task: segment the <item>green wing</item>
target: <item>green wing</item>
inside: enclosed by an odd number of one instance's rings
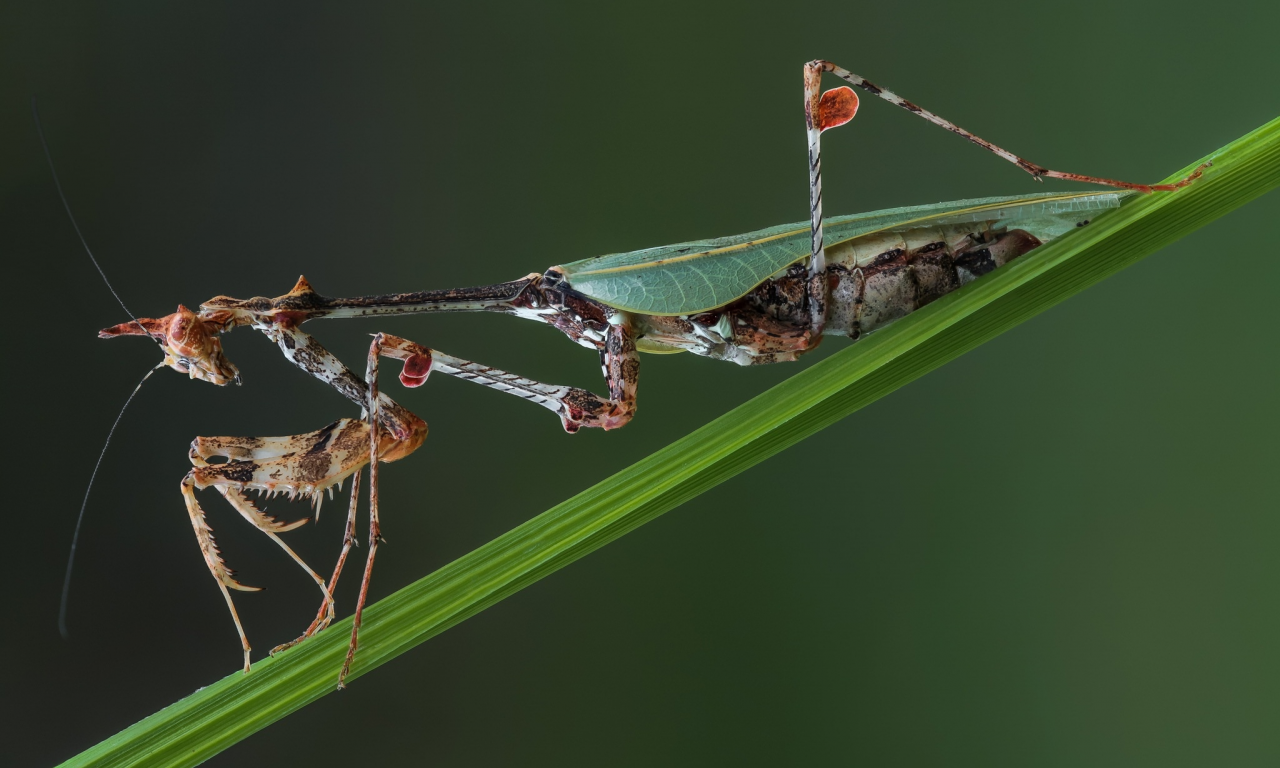
[[[810,233],[807,221],[735,236],[677,244],[580,260],[560,267],[574,290],[613,307],[644,314],[681,315],[711,310],[738,299],[776,273],[810,256]],[[825,219],[824,238],[828,247],[873,232],[905,230],[959,223],[997,221],[1010,227],[1024,229],[1046,242],[1074,228],[1079,220],[1116,206],[1132,192],[1109,192],[1054,194],[986,198],[901,208]]]

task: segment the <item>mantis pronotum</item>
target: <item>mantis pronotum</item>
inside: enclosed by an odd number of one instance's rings
[[[218,296],[194,311],[183,307],[163,318],[137,318],[100,332],[103,337],[145,334],[161,344],[167,367],[220,386],[239,380],[239,373],[222,352],[219,335],[241,325],[256,328],[277,344],[289,361],[337,390],[362,409],[360,418],[344,418],[312,433],[274,438],[198,437],[189,454],[194,466],[180,486],[202,553],[225,598],[241,640],[245,673],[250,669],[250,647],[229,590],[254,591],[236,581],[220,556],[195,491],[214,487],[242,516],[286,550],[319,586],[323,602],[310,626],[284,649],[326,628],[334,618],[333,593],[355,537],[359,473],[370,465],[370,542],[347,656],[338,680],[341,688],[357,648],[360,624],[379,540],[378,464],[408,456],[425,440],[427,424],[378,389],[378,362],[383,356],[403,362],[400,380],[407,387],[420,387],[435,370],[525,398],[556,412],[569,433],[584,427],[623,427],[635,414],[640,352],[689,352],[746,365],[794,360],[830,334],[858,338],[1084,224],[1097,212],[1118,206],[1125,195],[1177,190],[1201,175],[1203,168],[1176,184],[1144,185],[1050,170],[1025,160],[827,61],[814,61],[804,67],[804,101],[810,177],[810,221],[739,236],[601,257],[555,267],[511,282],[473,288],[333,299],[316,293],[303,277],[282,297],[239,300]],[[822,94],[819,82],[824,71],[939,125],[1015,164],[1032,175],[1101,184],[1124,191],[983,199],[823,219],[820,135],[853,119],[859,98],[847,85]],[[438,311],[493,311],[532,319],[555,327],[578,344],[599,352],[608,391],[606,398],[578,388],[546,384],[445,354],[399,337],[376,333],[361,377],[300,328],[307,320]],[[352,488],[343,546],[332,575],[325,581],[277,536],[306,522],[281,523],[258,510],[246,492],[309,498],[317,505],[351,476]]]

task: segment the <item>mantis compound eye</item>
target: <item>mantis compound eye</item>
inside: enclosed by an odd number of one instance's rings
[[[177,312],[161,318],[140,318],[99,331],[100,338],[135,335],[146,335],[159,342],[165,353],[165,365],[194,379],[204,380],[219,386],[240,382],[238,369],[225,358],[218,335],[223,328],[217,319],[204,317],[179,304]]]

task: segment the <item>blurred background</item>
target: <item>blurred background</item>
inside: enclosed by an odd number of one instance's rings
[[[93,491],[72,592],[69,643],[56,633],[58,597],[76,510],[108,426],[158,350],[141,340],[97,341],[95,331],[126,319],[83,253],[58,201],[28,113],[36,94],[63,184],[86,237],[132,311],[155,317],[214,296],[281,295],[302,272],[325,295],[351,295],[492,283],[582,257],[804,220],[807,208],[800,65],[825,56],[1045,166],[1152,182],[1280,114],[1275,4],[1179,2],[1035,4],[978,0],[968,3],[327,4],[7,3],[0,13],[0,248],[5,264],[8,455],[1,742],[6,766],[41,766],[61,761],[239,667],[236,633],[195,544],[177,487],[193,435],[278,435],[312,430],[356,409],[288,364],[262,336],[241,329],[224,342],[246,383],[223,390],[162,370],[126,414]],[[1278,194],[1229,216],[498,605],[214,758],[212,765],[757,765],[858,763],[908,765],[1267,765],[1280,760],[1276,509]],[[834,338],[804,364],[744,369],[686,355],[645,357],[638,418],[625,431],[566,435],[545,411],[441,375],[420,390],[388,389],[432,425],[423,450],[383,472],[385,536],[372,593],[381,598],[664,445],[848,343]],[[827,211],[837,213],[1054,188],[889,105],[865,102],[858,119],[824,141]],[[315,323],[308,330],[357,367],[373,331],[382,330],[539,379],[602,390],[596,358],[547,328],[494,315]],[[315,611],[314,585],[213,493],[202,497],[229,565],[268,592],[237,597],[256,654],[297,635]],[[287,539],[326,574],[340,546],[343,504],[328,503],[322,518]],[[354,576],[338,592],[344,613],[354,606]],[[913,469],[922,457],[936,468],[926,484]],[[304,516],[281,501],[272,514]]]

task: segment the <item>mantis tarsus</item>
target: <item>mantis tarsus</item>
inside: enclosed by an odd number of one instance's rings
[[[689,352],[746,365],[794,360],[830,334],[858,338],[1073,229],[1132,194],[1173,191],[1200,177],[1203,167],[1176,184],[1143,185],[1046,169],[1023,159],[827,61],[813,61],[804,67],[804,101],[810,177],[810,221],[743,235],[599,257],[555,267],[511,282],[472,288],[345,298],[322,297],[303,278],[283,297],[240,300],[220,296],[203,303],[198,313],[183,307],[163,318],[140,318],[101,331],[100,336],[147,335],[162,344],[167,367],[218,385],[239,382],[238,369],[222,353],[219,334],[246,325],[266,333],[292,363],[333,387],[364,410],[360,418],[345,418],[309,434],[270,438],[197,437],[190,450],[193,467],[180,485],[204,558],[223,593],[241,639],[246,673],[250,666],[250,646],[228,590],[255,590],[238,583],[222,560],[194,491],[215,487],[240,514],[282,546],[317,583],[324,599],[313,623],[290,646],[327,627],[335,615],[332,594],[354,541],[360,470],[370,465],[370,541],[348,653],[339,677],[340,688],[353,659],[379,537],[377,464],[408,456],[426,439],[427,424],[378,389],[378,361],[384,356],[402,361],[401,383],[420,387],[433,369],[519,396],[556,412],[568,433],[583,427],[618,428],[634,416],[640,352]],[[819,80],[825,72],[933,122],[1015,164],[1032,175],[1106,185],[1121,190],[962,201],[823,219],[820,136],[854,118],[859,98],[847,85],[822,93]],[[375,333],[361,378],[300,328],[307,320],[441,311],[493,311],[541,321],[600,354],[608,397],[571,387],[550,385],[439,352],[400,337]],[[307,522],[282,523],[262,513],[245,492],[308,497],[317,505],[349,476],[353,481],[342,553],[328,582],[303,562],[277,535]]]

